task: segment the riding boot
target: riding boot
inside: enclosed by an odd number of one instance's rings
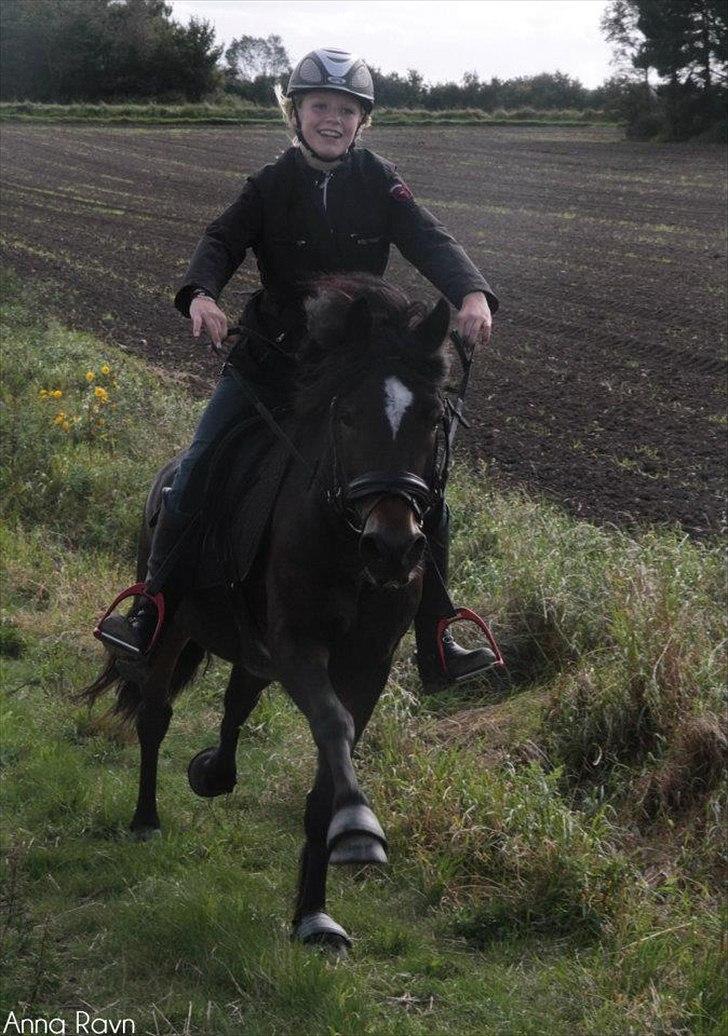
[[[445,665],[443,672],[437,641],[437,624],[443,616],[444,595],[448,582],[450,517],[447,504],[443,502],[440,513],[433,516],[435,520],[428,522],[425,531],[428,539],[429,555],[425,570],[421,603],[415,619],[416,659],[419,673],[424,690],[428,692],[440,690],[452,684],[472,679],[491,667],[496,660],[495,654],[488,648],[465,649],[458,644],[448,628],[442,636]]]
[[[166,503],[167,490],[163,492],[149,553],[145,583],[145,591],[152,597],[164,589],[165,601],[165,614],[169,613],[179,581],[179,571],[191,555],[188,534],[191,528],[191,517],[173,512]],[[127,616],[114,612],[105,619],[100,627],[101,639],[113,649],[138,658],[147,652],[157,627],[160,618],[155,602],[146,596],[139,596]]]

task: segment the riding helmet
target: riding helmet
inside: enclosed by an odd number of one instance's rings
[[[291,74],[286,91],[286,97],[292,97],[301,92],[313,90],[336,90],[354,96],[361,102],[367,113],[371,112],[374,105],[374,89],[372,77],[369,69],[363,60],[347,51],[330,48],[321,48],[307,54],[299,62]]]

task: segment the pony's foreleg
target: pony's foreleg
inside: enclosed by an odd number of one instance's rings
[[[364,804],[366,800],[359,787],[352,763],[351,753],[355,735],[355,724],[352,716],[339,700],[328,675],[328,651],[321,646],[290,643],[277,653],[279,664],[279,675],[286,690],[308,721],[316,746],[328,766],[333,784],[335,810],[348,805]]]
[[[142,696],[136,719],[136,726],[140,747],[140,771],[138,795],[136,809],[130,826],[135,838],[140,841],[148,840],[160,832],[160,824],[156,800],[157,773],[159,748],[167,732],[172,714],[170,701],[172,677],[180,654],[188,638],[177,631],[172,627],[157,647],[156,657],[142,689]]]
[[[306,840],[301,855],[299,881],[296,903],[293,921],[295,926],[306,915],[325,910],[326,900],[326,881],[328,861],[328,851],[326,845],[326,836],[332,813],[333,787],[327,767],[319,755],[319,763],[314,784],[307,796],[304,820],[304,827]]]
[[[188,779],[195,793],[204,797],[211,797],[231,792],[236,782],[236,753],[240,728],[255,707],[268,681],[253,676],[240,666],[233,666],[225,693],[224,714],[220,730],[220,738],[218,746],[202,750],[190,762],[188,769]]]
[[[276,653],[281,679],[291,697],[307,718],[317,747],[328,768],[333,788],[332,818],[327,831],[327,845],[330,862],[343,864],[386,863],[386,841],[382,829],[358,784],[352,761],[352,751],[356,735],[355,719],[338,697],[328,673],[328,652],[322,646],[309,644],[304,648],[300,642],[296,645],[290,643]]]
[[[345,930],[326,913],[326,884],[328,864],[327,832],[332,813],[333,787],[327,766],[319,755],[319,764],[314,785],[307,797],[304,825],[306,834],[306,840],[301,854],[298,893],[293,921],[292,938],[305,944],[324,945],[338,955],[343,956],[351,945],[351,939]]]
[[[326,886],[329,856],[327,845],[327,835],[332,816],[333,786],[327,766],[319,753],[319,762],[314,785],[308,795],[304,822],[306,841],[301,854],[298,891],[293,921],[293,938],[304,942],[325,944],[341,954],[352,944],[349,936],[326,912]],[[391,663],[390,658],[379,670],[370,675],[366,686],[355,678],[346,681],[348,693],[346,702],[355,721],[355,745],[362,735],[385,683]]]

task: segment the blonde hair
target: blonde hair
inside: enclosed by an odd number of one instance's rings
[[[285,123],[290,131],[295,135],[297,134],[296,113],[294,98],[285,96],[284,92],[280,84],[276,84],[274,88],[274,93]],[[357,132],[356,137],[358,138],[362,131],[372,125],[371,113],[364,113],[364,106],[361,105],[363,117]]]

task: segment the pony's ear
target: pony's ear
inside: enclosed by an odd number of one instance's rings
[[[442,346],[450,325],[450,307],[445,299],[441,298],[437,304],[413,330],[414,337],[418,343],[425,351],[434,352]]]
[[[371,335],[373,323],[371,308],[366,297],[358,297],[350,306],[347,312],[343,330],[343,337],[344,341],[364,344],[369,342]]]

